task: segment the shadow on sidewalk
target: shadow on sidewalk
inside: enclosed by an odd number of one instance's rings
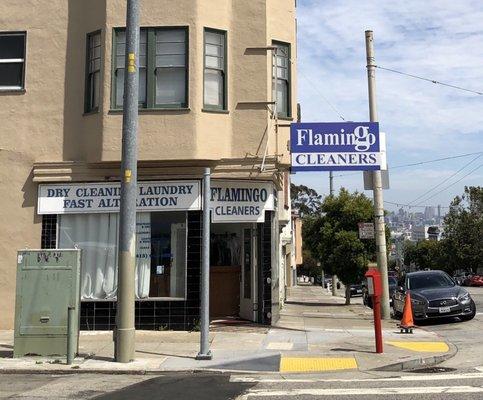
[[[166,356],[180,358],[192,359],[195,360],[196,358],[197,357],[191,356],[179,355],[175,354],[171,354],[155,352],[145,351],[140,350],[136,350],[136,353],[146,354],[151,355],[162,356]]]
[[[12,345],[4,344],[0,343],[0,358],[13,358],[13,347]]]
[[[284,304],[297,305],[307,306],[314,307],[325,306],[330,307],[334,306],[335,307],[342,307],[347,305],[343,303],[336,303],[316,302],[295,301],[290,300],[286,300]]]
[[[376,354],[375,351],[370,351],[357,349],[343,348],[333,348],[329,350],[331,351],[340,352],[363,353],[372,354]]]

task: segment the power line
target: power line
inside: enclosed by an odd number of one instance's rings
[[[441,186],[452,178],[458,174],[463,170],[470,165],[479,158],[481,157],[481,153],[480,155],[478,155],[469,162],[467,163],[457,171],[430,189],[426,191],[421,195],[416,198],[410,202],[409,203],[409,204],[413,204],[420,199],[424,197],[430,193],[435,189]]]
[[[338,110],[326,97],[318,88],[315,83],[308,78],[301,70],[298,71],[306,81],[310,84],[309,87],[311,88],[321,96],[321,97],[329,106],[338,116],[342,121],[347,121],[344,117]],[[294,63],[292,59],[291,58],[290,61],[293,65]]]
[[[465,178],[480,168],[483,167],[483,164],[481,164],[472,170],[470,172],[451,184],[434,194],[425,200],[426,201],[430,200],[431,199],[458,183]]]
[[[441,158],[425,161],[407,164],[399,165],[390,168],[391,170],[396,169],[413,166],[416,166],[431,163],[442,161],[459,158],[466,157],[473,155],[479,155],[483,154],[483,152],[476,152],[472,153],[469,153],[460,155]],[[340,177],[349,176],[353,175],[360,174],[360,172],[354,172],[356,173],[351,173],[336,175],[333,176],[335,177]]]
[[[384,201],[384,203],[386,203],[398,206],[399,207],[417,208],[436,207],[436,205],[413,205],[407,204],[388,201]],[[451,208],[448,206],[439,206],[442,208]]]
[[[413,78],[422,80],[436,84],[449,87],[460,90],[473,93],[479,95],[483,95],[483,92],[481,92],[469,89],[454,85],[445,83],[432,79],[419,76],[392,69],[379,66],[375,66],[377,68],[395,73]]]

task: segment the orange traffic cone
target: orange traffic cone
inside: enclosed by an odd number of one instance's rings
[[[414,322],[413,317],[410,295],[409,291],[408,291],[405,297],[405,301],[401,323],[400,322],[401,333],[413,333]]]

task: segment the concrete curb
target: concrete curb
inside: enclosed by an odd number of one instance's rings
[[[132,369],[118,370],[114,369],[110,370],[106,369],[59,368],[45,369],[23,368],[0,369],[0,375],[19,374],[32,374],[47,375],[51,374],[60,375],[85,374],[125,375],[160,375],[174,372],[193,373],[227,373],[250,374],[280,374],[280,371],[229,369],[212,368],[208,367],[204,368],[189,368],[185,369],[181,368],[165,369]],[[359,372],[370,371],[398,372],[411,371],[419,368],[434,366],[454,357],[458,351],[458,347],[447,341],[450,351],[444,354],[418,358],[385,365],[371,369],[366,369],[360,368]]]
[[[458,350],[457,346],[449,342],[447,342],[450,349],[447,353],[440,355],[431,356],[418,358],[387,365],[371,369],[371,371],[379,371],[394,372],[409,371],[424,367],[428,367],[436,365],[454,357],[457,354]]]
[[[84,369],[69,369],[47,370],[40,370],[25,368],[18,368],[16,369],[0,370],[0,375],[19,375],[23,374],[42,375],[62,375],[85,374],[123,375],[161,375],[176,372],[181,372],[189,374],[204,373],[226,373],[251,374],[279,374],[279,371],[266,371],[244,370],[234,370],[226,369],[206,368],[184,369],[156,370],[114,370],[94,369],[90,370]]]

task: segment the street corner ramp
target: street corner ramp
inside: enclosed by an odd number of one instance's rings
[[[340,370],[357,369],[358,367],[355,357],[333,358],[335,357],[288,357],[282,356],[280,360],[280,372],[291,373],[301,373],[322,372],[326,372]]]
[[[262,372],[278,372],[280,363],[280,353],[275,355],[265,356],[226,362],[214,365],[210,365],[209,369],[225,370],[230,371]]]
[[[449,347],[447,343],[443,341],[436,342],[412,341],[387,341],[386,343],[392,346],[416,352],[445,353],[449,351]]]

